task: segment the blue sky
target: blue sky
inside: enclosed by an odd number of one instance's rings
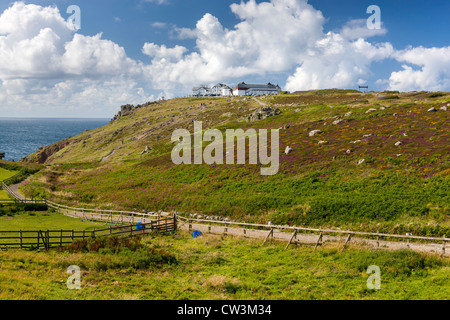
[[[241,81],[252,82],[273,82],[290,91],[335,87],[344,88],[357,88],[358,84],[370,85],[371,90],[436,91],[450,90],[450,45],[448,35],[450,31],[450,2],[443,0],[424,1],[412,0],[362,0],[358,1],[314,0],[235,0],[212,1],[208,0],[54,0],[16,2],[2,1],[0,5],[0,116],[87,117],[112,117],[123,103],[141,103],[164,96],[169,98],[189,94],[192,86],[200,83],[211,84],[223,82],[232,86]],[[69,32],[63,22],[71,15],[65,12],[70,5],[78,5],[81,11],[81,30]],[[370,5],[378,5],[381,10],[382,30],[367,30],[366,21],[370,15],[365,12]]]

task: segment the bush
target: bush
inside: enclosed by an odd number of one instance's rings
[[[443,261],[436,257],[428,257],[422,254],[409,250],[399,250],[401,251],[388,252],[384,251],[368,252],[361,252],[357,255],[352,256],[350,264],[351,265],[360,272],[365,272],[369,265],[375,265],[379,266],[383,273],[393,277],[397,277],[401,275],[408,276],[415,274],[425,276],[429,270],[443,265]]]
[[[446,95],[446,93],[440,92],[433,92],[435,93],[431,93],[428,97],[430,98],[434,98],[441,97]]]
[[[131,268],[136,270],[141,269],[147,269],[154,266],[159,266],[165,264],[178,264],[177,259],[170,253],[143,245],[139,237],[131,238],[106,237],[102,238],[78,240],[71,244],[57,249],[59,252],[82,253],[93,253],[99,255],[99,259],[92,264],[91,268],[96,270],[103,271],[114,269],[127,269]]]

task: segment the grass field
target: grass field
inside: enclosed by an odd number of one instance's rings
[[[0,190],[0,200],[10,199],[9,195],[4,191],[2,190]]]
[[[104,227],[104,224],[89,222],[65,216],[61,214],[52,212],[24,212],[17,214],[0,216],[0,230],[3,231],[13,230],[11,231],[22,230],[62,230],[92,230]]]
[[[18,171],[11,170],[7,170],[1,167],[0,168],[0,182],[9,178],[14,175],[18,173]]]
[[[144,239],[144,246],[136,251],[124,250],[115,253],[108,249],[101,249],[97,252],[38,252],[16,251],[0,252],[0,299],[121,299],[125,300],[144,299],[154,300],[175,299],[199,300],[210,299],[214,300],[239,299],[259,300],[286,299],[290,300],[311,299],[374,299],[447,299],[450,293],[449,277],[450,273],[450,261],[409,251],[388,252],[382,251],[369,251],[351,246],[345,253],[328,244],[314,253],[311,246],[302,246],[284,250],[285,244],[272,243],[262,246],[262,241],[207,235],[194,239],[186,232],[174,236]],[[70,290],[65,286],[69,275],[65,272],[71,264],[81,267],[81,290]],[[366,271],[370,265],[378,265],[381,271],[381,290],[371,290],[366,287],[369,276]]]
[[[9,178],[18,173],[20,171],[9,170],[3,169],[5,168],[0,167],[0,182]],[[7,193],[0,188],[0,200],[7,199],[9,199],[9,197]]]

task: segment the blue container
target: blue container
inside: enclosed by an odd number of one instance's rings
[[[136,223],[136,230],[142,230],[143,228],[143,226],[141,222],[137,222],[139,223]]]
[[[201,231],[193,231],[193,238],[195,238],[201,236],[202,232],[201,234]]]

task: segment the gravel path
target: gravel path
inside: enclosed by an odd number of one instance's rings
[[[10,186],[10,188],[17,196],[20,200],[25,200],[26,198],[19,192],[19,188],[23,183],[22,181],[21,183],[15,184]]]
[[[417,243],[398,242],[381,240],[377,242],[376,240],[352,237],[347,246],[354,244],[370,248],[376,249],[395,250],[408,249],[421,252],[430,253],[442,254],[442,244],[433,244],[429,243],[425,244]],[[231,227],[218,226],[192,223],[192,230],[197,230],[203,233],[208,233],[220,235],[224,234],[248,238],[265,240],[269,234],[269,230],[260,230]],[[317,234],[298,233],[291,243],[295,244],[304,244],[315,245],[319,237]],[[293,236],[293,233],[281,231],[274,229],[273,236],[273,240],[285,242],[287,245]],[[347,240],[347,236],[332,236],[324,235],[322,240],[324,247],[328,243],[338,243],[343,247],[346,240]],[[177,227],[182,230],[189,231],[189,224],[184,222],[180,222]],[[450,257],[450,249],[446,249],[443,256]]]

